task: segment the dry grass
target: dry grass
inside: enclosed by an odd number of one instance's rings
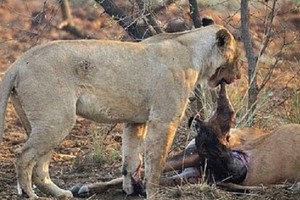
[[[300,93],[299,89],[294,89],[291,93],[290,101],[289,106],[290,104],[289,108],[286,113],[287,117],[288,120],[292,123],[300,123]]]
[[[262,190],[258,192],[248,193],[238,193],[228,192],[219,189],[213,186],[209,186],[206,184],[199,184],[197,185],[191,185],[181,186],[170,188],[164,188],[157,196],[156,200],[169,200],[173,199],[184,200],[213,200],[217,199],[224,200],[245,200],[243,199],[252,200],[260,200],[264,199],[269,200],[288,200],[299,199],[300,192],[293,192],[287,188],[281,186],[283,185],[264,188],[262,186]]]

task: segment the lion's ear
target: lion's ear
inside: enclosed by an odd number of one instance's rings
[[[219,30],[216,34],[217,44],[220,49],[224,49],[231,43],[232,37],[230,33],[229,34],[228,30],[224,29]]]

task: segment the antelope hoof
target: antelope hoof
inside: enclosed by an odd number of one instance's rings
[[[74,197],[81,197],[79,198],[88,197],[90,195],[89,192],[89,191],[88,187],[83,185],[84,184],[77,184],[70,189],[70,190],[72,193]]]
[[[78,194],[80,197],[85,197],[90,196],[90,192],[88,187],[84,185],[79,189]]]
[[[76,185],[72,187],[69,189],[72,193],[75,197],[76,195],[79,191],[82,186],[82,184],[76,184]]]

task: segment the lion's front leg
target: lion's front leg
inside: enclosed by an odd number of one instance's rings
[[[137,180],[138,182],[141,178],[139,172],[140,174],[140,168],[142,164],[142,158],[141,154],[143,151],[142,146],[146,129],[146,124],[140,124],[134,123],[136,124],[125,124],[123,135],[122,148],[122,163],[123,185],[123,190],[128,194],[133,194],[134,190],[132,182],[132,178],[139,179]]]
[[[161,173],[165,163],[168,153],[173,141],[175,134],[177,128],[179,123],[179,118],[178,120],[169,122],[164,122],[160,120],[153,120],[149,121],[148,126],[148,130],[145,141],[145,177],[146,187],[147,199],[155,199],[155,195],[158,191],[158,188],[160,180]]]

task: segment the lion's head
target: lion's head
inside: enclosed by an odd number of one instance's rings
[[[225,29],[220,29],[216,34],[217,45],[220,52],[223,56],[224,58],[224,62],[218,67],[214,73],[208,80],[208,85],[212,88],[216,87],[221,81],[225,81],[228,84],[232,83],[235,79],[239,79],[241,75],[240,76],[239,63],[239,52],[234,38],[231,33],[230,33]]]

